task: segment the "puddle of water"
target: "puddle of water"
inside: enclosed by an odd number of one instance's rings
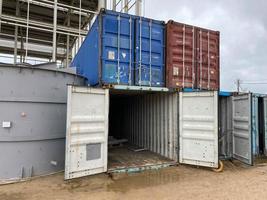
[[[121,192],[123,193],[133,189],[152,187],[164,184],[167,184],[179,181],[182,175],[178,173],[177,168],[173,167],[168,167],[170,168],[166,168],[158,170],[150,170],[142,172],[136,173],[129,173],[131,174],[123,173],[113,174],[112,176],[106,175],[100,175],[85,177],[68,181],[57,185],[60,189],[69,191],[70,193],[85,192],[99,192],[103,191],[110,192]]]
[[[70,195],[85,195],[101,193],[125,193],[131,190],[146,189],[169,184],[170,188],[174,183],[176,188],[182,187],[185,184],[191,184],[191,182],[197,182],[204,177],[210,177],[210,179],[216,181],[218,177],[228,177],[233,171],[238,172],[248,170],[239,163],[233,162],[225,162],[225,171],[221,173],[217,173],[208,168],[198,168],[194,166],[182,165],[164,168],[157,170],[149,170],[138,173],[120,173],[110,176],[107,174],[101,174],[84,177],[67,181],[63,181],[63,174],[59,174],[54,176],[37,179],[32,181],[5,187],[6,189],[1,191],[6,193],[0,193],[0,200],[12,199],[25,199],[23,195],[27,195],[29,196],[34,193],[43,193],[47,190],[52,195],[60,193]],[[262,173],[260,170],[258,173]],[[210,182],[207,182],[208,185]]]
[[[126,192],[133,189],[137,189],[150,187],[154,187],[160,185],[165,185],[171,183],[178,182],[181,178],[182,175],[177,172],[174,167],[171,167],[167,169],[154,170],[141,172],[142,173],[135,173],[131,174],[117,175],[115,174],[113,178],[112,177],[113,182],[107,185],[107,187],[108,191],[119,192]]]

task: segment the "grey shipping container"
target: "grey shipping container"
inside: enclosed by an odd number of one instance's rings
[[[237,94],[233,96],[233,157],[247,164],[253,165],[256,157],[266,154],[266,144],[265,125],[264,127],[265,122],[264,109],[266,109],[264,106],[264,95],[259,94],[247,93]]]
[[[232,157],[232,111],[233,113],[232,106],[232,96],[228,95],[226,96],[219,96],[219,158],[222,159],[231,159]]]

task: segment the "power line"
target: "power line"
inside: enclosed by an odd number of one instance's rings
[[[267,79],[259,79],[255,80],[243,80],[241,81],[248,82],[256,82],[263,81],[267,81]]]
[[[255,83],[251,82],[242,82],[239,84],[267,84],[267,82],[253,82]]]

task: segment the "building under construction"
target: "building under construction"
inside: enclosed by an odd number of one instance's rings
[[[18,63],[27,63],[36,64],[44,62],[56,62],[62,67],[66,67],[77,52],[93,21],[99,10],[103,8],[141,15],[142,5],[142,0],[136,0],[68,0],[0,0],[0,50],[1,62]]]

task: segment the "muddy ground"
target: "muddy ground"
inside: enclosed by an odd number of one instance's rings
[[[30,181],[0,186],[0,200],[22,200],[26,199],[33,200],[46,200],[50,199],[65,200],[71,199],[80,200],[90,199],[94,200],[101,199],[175,199],[214,199],[218,200],[223,199],[267,199],[267,163],[258,164],[253,167],[249,167],[236,162],[226,162],[224,172],[220,173],[216,173],[208,169],[199,168],[188,166],[180,165],[176,167],[171,167],[155,171],[147,171],[142,173],[130,174],[118,174],[111,177],[106,174],[102,174],[68,181],[63,181],[63,173],[35,179]]]

